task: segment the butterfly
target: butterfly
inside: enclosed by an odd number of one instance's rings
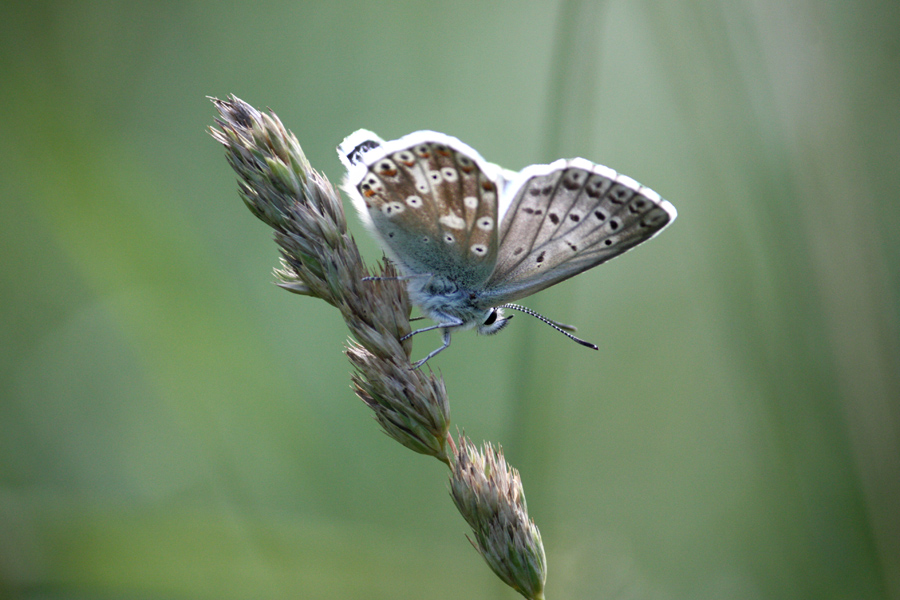
[[[388,142],[367,130],[359,130],[347,137],[338,147],[338,154],[347,171],[343,187],[354,201],[361,219],[399,269],[413,303],[436,324],[414,331],[403,338],[441,328],[443,345],[412,365],[416,369],[450,345],[451,331],[475,328],[479,334],[494,334],[504,328],[512,316],[504,316],[503,309],[519,310],[535,316],[579,343],[597,349],[595,345],[570,335],[574,328],[548,319],[512,302],[535,293],[600,264],[655,236],[677,217],[675,208],[653,191],[607,167],[577,158],[530,166],[516,173],[485,161],[478,152],[454,137],[431,131],[418,131]]]

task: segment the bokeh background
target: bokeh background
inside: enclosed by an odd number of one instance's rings
[[[277,253],[270,231],[244,208],[222,150],[206,133],[215,113],[206,96],[235,94],[256,106],[273,108],[297,136],[313,164],[338,183],[342,172],[333,147],[360,126],[390,138],[425,128],[449,132],[510,169],[576,154],[610,166],[657,190],[680,210],[677,222],[656,240],[526,302],[554,319],[574,323],[601,351],[588,351],[523,315],[497,337],[457,334],[450,349],[429,363],[446,377],[455,424],[474,439],[499,443],[522,474],[531,514],[542,531],[548,559],[547,596],[551,598],[899,599],[900,585],[900,4],[893,0],[779,2],[510,1],[360,2],[2,2],[0,15],[0,597],[17,599],[516,598],[480,561],[447,494],[446,469],[389,441],[349,389],[349,365],[341,353],[347,334],[335,309],[271,285]],[[382,254],[348,212],[363,253],[373,264]],[[437,336],[416,338],[415,357],[439,342]]]

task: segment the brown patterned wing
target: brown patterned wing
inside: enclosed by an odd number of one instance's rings
[[[416,132],[393,142],[388,142],[362,155],[359,173],[354,187],[363,203],[373,230],[383,242],[388,252],[407,274],[435,274],[451,279],[464,288],[476,288],[485,282],[493,270],[498,251],[497,207],[498,203],[498,175],[493,165],[485,163],[478,154],[454,138],[433,132]]]

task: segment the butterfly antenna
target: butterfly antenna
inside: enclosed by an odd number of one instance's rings
[[[362,281],[404,281],[416,278],[423,277],[432,277],[432,274],[428,273],[424,273],[420,274],[405,275],[391,276],[367,276],[362,278]]]
[[[575,331],[574,327],[555,322],[532,310],[521,305],[513,304],[503,304],[497,308],[507,308],[519,311],[534,317],[548,325],[579,344],[592,349],[598,350],[599,348],[594,344],[581,339],[568,332]]]

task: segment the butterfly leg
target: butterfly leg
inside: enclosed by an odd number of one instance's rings
[[[410,338],[417,334],[425,332],[439,328],[443,326],[442,324],[439,324],[419,329],[407,334],[400,338],[401,342],[405,341]]]
[[[423,277],[432,277],[432,274],[412,274],[414,275],[392,276],[388,277],[382,276],[367,276],[362,278],[362,281],[405,281],[416,278]]]
[[[445,333],[450,327],[458,327],[464,324],[463,320],[445,315],[445,321],[434,325],[416,330],[400,338],[401,343],[417,334],[440,328],[445,329]]]
[[[450,346],[450,334],[451,328],[463,325],[464,321],[460,318],[449,315],[435,315],[442,317],[443,322],[424,328],[419,329],[403,336],[400,340],[401,342],[406,340],[417,334],[439,328],[443,330],[442,338],[443,342],[442,346],[431,352],[424,358],[412,364],[412,369],[417,369],[434,356],[445,349]]]
[[[426,357],[414,363],[411,368],[413,370],[417,369],[424,364],[430,359],[445,349],[449,347],[451,338],[450,333],[450,329],[445,327],[443,330],[443,345],[429,353]],[[441,327],[439,325],[434,327]],[[428,329],[433,329],[433,327]]]

